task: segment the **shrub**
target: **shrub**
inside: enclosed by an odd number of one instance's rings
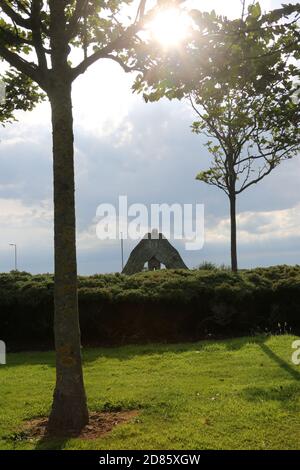
[[[87,277],[79,276],[79,303],[82,339],[84,345],[122,344],[128,342],[167,341],[192,341],[213,336],[230,336],[248,334],[257,331],[278,331],[278,323],[287,325],[295,333],[300,333],[300,266],[276,266],[275,267],[244,270],[236,274],[224,269],[174,270],[166,270],[140,273],[133,276],[126,276],[119,274],[96,275]],[[0,338],[6,341],[9,349],[36,348],[48,348],[53,345],[53,278],[52,274],[34,275],[24,272],[0,273]]]

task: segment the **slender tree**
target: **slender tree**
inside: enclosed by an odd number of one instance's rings
[[[193,132],[206,135],[213,139],[208,141],[206,145],[212,157],[210,168],[198,174],[197,179],[224,191],[229,198],[231,235],[231,264],[233,272],[238,270],[237,254],[237,196],[262,180],[283,161],[296,155],[300,148],[300,134],[299,130],[300,116],[299,106],[293,102],[293,94],[292,85],[288,69],[282,74],[282,81],[266,84],[259,94],[256,88],[246,82],[220,84],[220,88],[213,90],[209,88],[215,84],[211,81],[202,88],[191,93],[190,102],[198,117],[192,126]]]
[[[144,92],[145,100],[155,101],[166,95],[170,99],[188,99],[198,118],[192,125],[192,132],[204,134],[210,139],[206,144],[213,160],[209,169],[198,174],[197,179],[223,190],[229,198],[231,229],[231,264],[233,272],[238,270],[237,251],[236,201],[238,195],[264,178],[284,160],[296,155],[300,144],[299,122],[300,110],[295,100],[296,82],[300,72],[293,59],[299,59],[299,28],[297,21],[299,17],[300,5],[288,5],[263,16],[258,2],[250,6],[246,16],[244,7],[242,18],[231,21],[226,18],[218,17],[215,13],[205,14],[195,11],[190,12],[195,22],[193,33],[179,51],[174,51],[173,56],[161,58],[149,73],[140,75],[135,84],[135,90]]]
[[[88,414],[82,369],[77,291],[77,272],[75,230],[73,117],[72,112],[72,82],[99,59],[110,59],[121,65],[126,72],[137,69],[142,55],[142,41],[138,34],[150,13],[146,9],[147,0],[141,0],[135,10],[133,0],[0,0],[0,56],[24,75],[37,84],[48,95],[52,113],[54,193],[55,305],[56,384],[51,414],[49,420],[49,429],[59,431],[80,430],[88,421]],[[82,61],[72,64],[72,51],[76,48],[82,49]],[[128,5],[131,5],[132,19],[128,18]],[[122,7],[126,7],[126,14],[122,14]]]

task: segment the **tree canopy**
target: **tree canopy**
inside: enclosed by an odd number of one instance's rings
[[[274,67],[280,57],[286,57],[295,61],[300,59],[300,51],[299,47],[300,37],[299,23],[300,13],[300,3],[294,4],[288,4],[263,15],[259,3],[248,6],[248,12],[244,17],[232,20],[212,12],[202,12],[198,10],[189,11],[192,21],[192,27],[190,33],[180,46],[171,50],[162,51],[160,46],[152,43],[148,46],[147,51],[151,65],[151,69],[139,74],[134,86],[135,92],[142,93],[146,101],[156,101],[163,97],[180,99],[187,96],[205,80],[213,77],[214,81],[231,82],[242,76],[257,83],[258,91],[263,88],[265,83],[274,78]],[[299,70],[295,73],[299,78]]]
[[[182,3],[182,0],[159,0],[153,4],[147,0],[92,0],[34,0],[30,1],[26,0],[0,0],[0,11],[4,12],[0,20],[0,56],[40,85],[44,90],[48,90],[52,81],[47,72],[60,64],[56,52],[61,47],[65,47],[64,52],[69,61],[68,78],[73,80],[79,75],[85,72],[87,68],[100,59],[110,59],[121,65],[126,72],[139,69],[141,63],[145,65],[148,60],[148,52],[139,33],[145,24],[155,12],[156,5],[176,5]],[[79,59],[72,54],[76,48],[82,49],[82,55]],[[56,29],[61,32],[59,41],[53,42],[54,34]]]

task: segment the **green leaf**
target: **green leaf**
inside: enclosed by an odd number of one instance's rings
[[[250,5],[248,8],[249,15],[256,19],[261,17],[261,13],[262,15],[260,4],[258,2],[253,5]]]

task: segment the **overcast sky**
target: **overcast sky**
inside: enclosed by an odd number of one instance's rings
[[[141,97],[130,93],[134,77],[125,74],[117,64],[101,61],[78,79],[73,89],[74,104],[78,251],[78,269],[81,274],[120,271],[120,241],[102,242],[96,238],[95,219],[97,206],[101,203],[116,203],[119,195],[128,195],[129,203],[201,203],[205,205],[205,245],[200,251],[186,251],[182,242],[175,243],[188,266],[193,267],[204,261],[229,264],[229,235],[228,202],[223,192],[195,180],[196,173],[208,166],[209,158],[201,137],[192,134],[190,130],[193,115],[187,103],[162,101],[154,104],[145,104]],[[53,272],[53,225],[51,140],[49,103],[44,103],[30,113],[18,113],[18,122],[0,130],[0,271],[8,271],[13,268],[13,252],[8,243],[17,243],[19,256],[19,269],[34,272]],[[239,263],[241,267],[272,265],[282,263],[293,264],[300,263],[300,195],[299,182],[300,158],[284,163],[261,183],[242,194],[238,201],[238,233]],[[240,0],[220,1],[193,0],[194,4],[208,10],[213,7],[219,12],[236,15],[240,12]],[[280,1],[262,1],[263,9],[279,7]],[[135,243],[125,241],[125,255],[126,259]]]

